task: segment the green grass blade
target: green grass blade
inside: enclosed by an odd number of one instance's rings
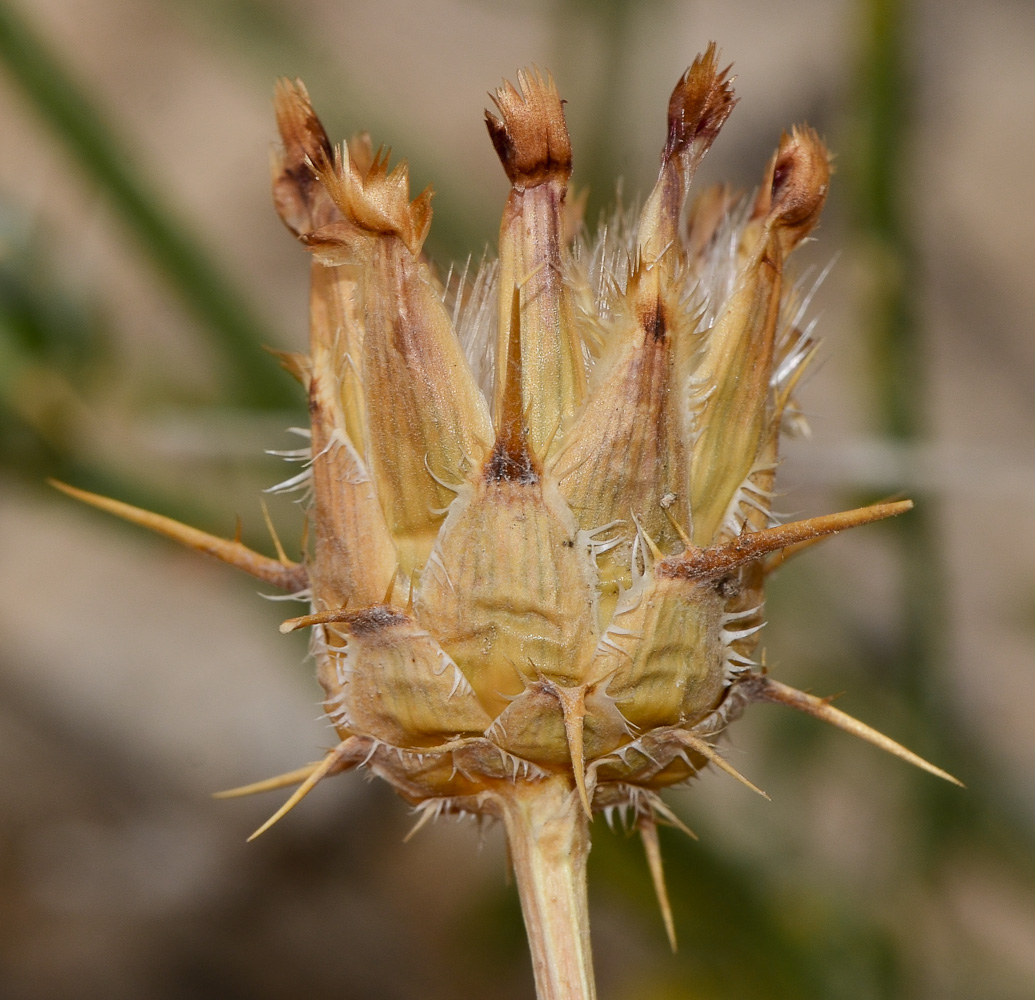
[[[79,167],[106,193],[117,212],[190,311],[203,323],[212,342],[225,359],[236,399],[255,406],[296,406],[297,395],[274,361],[259,350],[262,343],[276,344],[277,338],[257,319],[247,301],[233,288],[208,253],[152,192],[137,170],[126,165],[129,159],[122,144],[83,90],[27,22],[9,4],[0,1],[0,58],[36,113],[67,146]]]

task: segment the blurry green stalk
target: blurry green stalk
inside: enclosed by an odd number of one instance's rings
[[[274,362],[259,349],[261,344],[276,344],[279,339],[258,320],[247,300],[234,289],[198,241],[161,204],[132,163],[124,147],[80,85],[11,4],[0,1],[0,58],[39,118],[64,143],[80,169],[107,194],[110,203],[190,311],[205,325],[213,345],[222,354],[236,401],[263,408],[297,406],[297,394]]]

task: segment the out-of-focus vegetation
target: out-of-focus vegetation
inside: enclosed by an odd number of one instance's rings
[[[966,780],[963,793],[803,720],[757,709],[733,734],[738,766],[766,785],[776,805],[749,801],[712,778],[671,799],[701,837],[661,836],[681,950],[668,955],[639,845],[598,825],[590,866],[601,998],[1017,998],[1035,994],[1035,967],[1020,945],[1035,920],[1035,799],[1002,762],[946,675],[955,628],[942,494],[921,492],[892,472],[847,485],[844,507],[908,488],[919,502],[916,514],[874,532],[876,581],[859,585],[878,607],[859,607],[831,576],[837,564],[794,564],[772,593],[770,649],[794,661],[795,681],[823,693],[850,686],[850,710]],[[532,989],[516,897],[491,846],[489,865],[469,858],[472,834],[447,826],[404,846],[405,808],[381,787],[325,790],[311,822],[284,822],[254,847],[237,843],[252,827],[231,805],[205,806],[163,849],[174,854],[219,840],[220,862],[237,873],[208,876],[177,910],[147,910],[127,936],[103,912],[47,905],[30,842],[64,844],[54,832],[87,815],[99,830],[134,811],[149,816],[171,801],[189,818],[195,799],[168,769],[135,773],[135,751],[77,724],[76,712],[22,681],[0,654],[0,700],[22,788],[40,759],[40,788],[59,760],[75,760],[76,794],[59,804],[11,793],[0,867],[0,990],[12,996],[54,996],[383,997],[530,996]],[[32,130],[60,148],[66,172],[46,183],[75,185],[103,204],[99,222],[148,264],[162,303],[182,311],[188,354],[208,360],[215,374],[199,380],[189,364],[125,368],[118,347],[130,334],[113,318],[101,268],[86,283],[66,273],[70,252],[50,226],[46,192],[33,206],[0,189],[0,476],[24,503],[49,504],[41,480],[52,475],[222,531],[233,531],[234,503],[276,480],[277,466],[260,451],[284,442],[274,428],[305,422],[302,397],[262,346],[298,347],[305,315],[288,331],[253,302],[233,265],[234,247],[193,231],[136,152],[132,134],[77,72],[66,40],[57,45],[26,5],[0,2],[0,54],[10,98]],[[925,245],[915,236],[918,151],[911,140],[923,95],[920,14],[905,0],[856,0],[843,11],[843,92],[805,91],[805,102],[839,156],[838,194],[822,239],[828,255],[845,239],[868,293],[859,303],[868,383],[857,391],[874,439],[910,449],[930,436],[931,330],[924,322]],[[407,148],[401,130],[414,111],[380,101],[392,72],[392,51],[383,52],[383,79],[358,79],[301,17],[305,6],[264,0],[121,0],[126,12],[176,27],[174,43],[219,52],[227,87],[266,92],[278,73],[305,78],[331,131],[393,136],[417,176],[440,191],[430,252],[445,263],[492,243],[494,221],[475,198],[467,208],[464,168],[424,132]],[[602,67],[595,115],[576,109],[577,180],[594,191],[590,217],[605,205],[625,160],[612,111],[636,90],[630,38],[663,33],[676,4],[559,0],[519,9],[514,19],[535,20],[527,58],[549,66],[566,92],[565,53],[584,43]],[[441,4],[436,17],[478,19],[497,31],[507,22],[490,3]],[[301,520],[289,503],[273,510],[285,539],[298,537]],[[419,32],[426,9],[395,4],[400,31]],[[794,73],[799,49],[766,54],[767,71]],[[783,120],[765,137],[740,141],[760,165]],[[124,917],[131,866],[119,868],[113,906]],[[108,848],[92,842],[71,860],[94,865]],[[768,17],[771,5],[733,3],[743,18]],[[709,41],[704,27],[686,40],[686,62]],[[55,952],[62,956],[41,981],[32,970]],[[257,513],[244,526],[250,540],[262,543]],[[295,646],[283,669],[302,676]],[[347,798],[346,815],[335,815],[334,794]],[[355,31],[371,23],[356,4]],[[649,111],[660,122],[665,92]]]

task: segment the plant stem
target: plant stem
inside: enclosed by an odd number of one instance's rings
[[[530,948],[538,1000],[596,1000],[590,945],[586,866],[590,846],[588,821],[570,781],[559,776],[536,781],[517,782],[498,798],[507,836]]]

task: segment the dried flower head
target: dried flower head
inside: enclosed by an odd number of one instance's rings
[[[719,187],[688,201],[690,180],[737,102],[713,44],[672,91],[658,181],[634,223],[617,220],[588,242],[568,190],[573,154],[553,79],[532,70],[497,90],[487,130],[511,184],[499,236],[499,260],[443,286],[421,254],[431,221],[430,190],[410,201],[407,171],[361,136],[344,148],[331,145],[300,81],[277,86],[276,115],[283,145],[273,167],[274,199],[283,222],[312,254],[310,354],[283,358],[308,393],[312,440],[303,484],[310,492],[311,551],[300,565],[271,559],[111,501],[84,498],[206,550],[287,591],[308,591],[313,613],[285,622],[282,631],[307,627],[338,746],[316,765],[236,792],[300,785],[261,833],[326,776],[359,765],[373,769],[428,818],[449,811],[495,816],[507,827],[542,998],[592,996],[584,867],[591,813],[629,808],[641,829],[671,935],[657,849],[656,821],[678,822],[657,793],[714,764],[753,788],[714,747],[716,738],[750,701],[780,702],[836,724],[945,778],[939,770],[820,699],[774,681],[752,658],[758,642],[766,577],[788,553],[839,530],[905,511],[906,501],[780,525],[770,508],[780,432],[801,424],[793,393],[814,351],[785,262],[819,220],[831,175],[827,150],[813,130],[800,127],[782,137],[751,203]]]

